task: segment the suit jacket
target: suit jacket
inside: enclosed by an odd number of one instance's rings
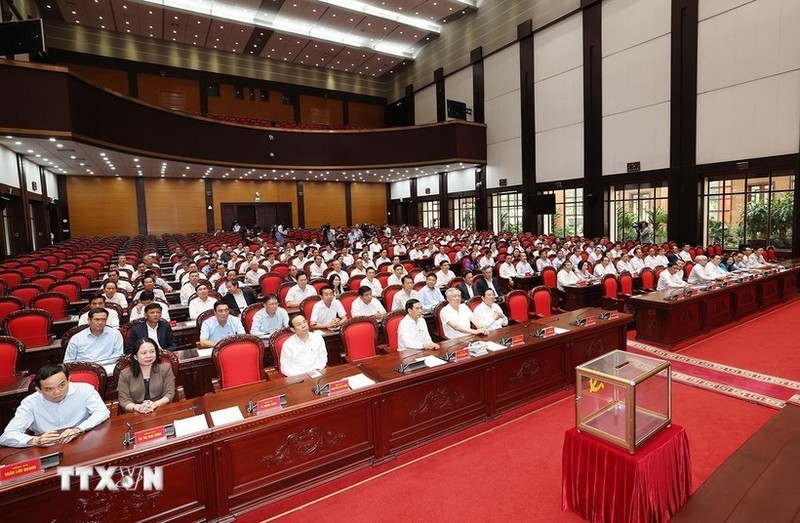
[[[482,296],[486,289],[489,287],[485,279],[481,279],[475,286],[477,290],[479,296]],[[498,277],[493,277],[492,282],[494,286],[498,293],[498,297],[502,299],[502,292]]]
[[[462,300],[466,302],[471,298],[468,292],[468,287],[466,282],[461,282],[458,286],[459,291],[461,292]],[[471,286],[473,295],[472,297],[479,296],[479,292],[474,285]]]
[[[229,307],[232,312],[237,315],[241,312],[239,307],[233,295],[229,291],[222,299]],[[249,288],[240,288],[244,294],[245,300],[247,305],[251,305],[256,303],[257,299],[253,293]]]
[[[175,392],[174,376],[170,365],[162,362],[157,366],[152,368],[149,380],[150,401],[156,401],[166,396],[170,398],[170,402],[174,398]],[[129,366],[120,373],[118,386],[118,395],[120,406],[124,409],[130,403],[141,403],[144,399],[144,381],[141,373],[137,378],[133,378],[132,370]]]
[[[173,333],[172,329],[167,321],[162,319],[159,323],[156,329],[159,346],[163,349],[173,350],[177,347],[177,343]],[[124,352],[127,356],[133,352],[135,343],[142,338],[148,337],[147,321],[138,323],[131,328],[128,334],[127,341]]]

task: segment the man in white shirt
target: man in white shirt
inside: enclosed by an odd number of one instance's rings
[[[594,268],[593,274],[598,278],[602,278],[606,274],[615,274],[617,273],[616,269],[607,256],[603,256],[600,261]]]
[[[155,279],[151,277],[146,277],[142,279],[142,289],[138,291],[134,298],[135,299],[139,299],[142,292],[147,291],[153,292],[154,296],[158,299],[164,302],[168,302],[167,301],[165,294],[163,290],[155,287]]]
[[[566,261],[566,257],[565,252],[561,249],[559,249],[556,255],[556,258],[551,261],[552,265],[554,269],[559,270],[562,264]]]
[[[337,259],[332,262],[332,271],[328,275],[328,279],[335,274],[340,277],[341,284],[343,288],[346,288],[349,277],[347,273],[342,268],[342,262]]]
[[[435,350],[439,348],[438,344],[433,342],[428,330],[426,322],[423,317],[423,310],[422,305],[417,299],[410,299],[404,305],[407,315],[398,323],[398,351],[415,349],[418,350]]]
[[[708,258],[704,255],[700,255],[695,257],[695,264],[688,278],[688,283],[694,285],[708,283],[717,280],[722,280],[723,276],[717,276],[713,269],[708,267]]]
[[[411,299],[415,299],[419,301],[419,293],[413,289],[414,285],[413,279],[407,275],[402,276],[402,289],[395,293],[392,304],[392,311],[405,309],[406,302]]]
[[[366,274],[366,272],[362,258],[356,258],[354,261],[354,265],[350,272],[350,276],[362,275],[362,276]]]
[[[310,318],[310,325],[312,329],[327,329],[334,330],[341,326],[346,318],[346,312],[341,302],[334,298],[334,292],[331,286],[326,286],[321,289],[321,295],[322,299],[313,306]]]
[[[351,317],[364,316],[380,319],[386,314],[386,310],[378,299],[374,299],[372,295],[372,291],[370,287],[366,285],[362,285],[358,291],[359,297],[354,300],[351,306]]]
[[[662,291],[687,287],[689,284],[682,279],[682,272],[676,263],[669,263],[666,269],[661,273],[656,287],[658,291]]]
[[[261,276],[267,273],[265,270],[259,266],[258,262],[252,261],[250,264],[248,269],[244,276],[244,283],[251,285],[258,285]]]
[[[149,304],[155,301],[153,292],[148,291],[143,291],[140,296],[138,303],[129,310],[129,322],[132,322],[138,319],[145,317],[145,307]],[[162,320],[171,321],[169,314],[169,308],[167,304],[163,302],[159,302],[162,306]]]
[[[305,256],[305,250],[298,250],[296,257],[292,260],[292,264],[297,267],[299,272],[303,271],[303,267],[308,260]]]
[[[125,293],[129,293],[133,292],[133,287],[130,282],[125,279],[120,279],[120,274],[118,270],[109,270],[106,276],[108,281],[110,281],[116,284],[118,289],[125,291]]]
[[[411,250],[409,251],[408,252],[410,260],[414,260],[421,259],[424,257],[423,251],[418,248],[418,243],[414,243]]]
[[[311,278],[325,278],[324,274],[327,269],[327,266],[324,262],[323,257],[319,254],[314,255],[314,262],[310,266]]]
[[[324,340],[321,334],[309,331],[309,324],[302,315],[295,315],[290,322],[290,328],[294,334],[285,341],[282,347],[280,358],[280,371],[286,376],[294,376],[326,368],[328,355]]]
[[[209,289],[207,284],[203,283],[199,283],[195,290],[197,296],[189,302],[189,318],[192,320],[196,320],[202,312],[213,309],[214,302],[215,300],[209,296]]]
[[[372,295],[377,298],[381,296],[383,289],[381,284],[379,280],[375,276],[375,269],[371,267],[366,269],[366,277],[361,281],[360,286],[368,286],[372,291]]]
[[[542,272],[543,268],[550,266],[554,266],[548,256],[548,252],[546,248],[542,248],[540,252],[539,256],[536,260],[536,268],[537,272]]]
[[[286,307],[299,307],[301,301],[306,298],[317,294],[316,288],[308,284],[308,278],[306,274],[302,272],[298,272],[297,279],[297,284],[289,289],[285,299],[286,303],[285,302]]]
[[[439,266],[441,266],[441,263],[445,261],[449,262],[450,260],[449,255],[441,251],[434,256],[434,265]]]
[[[679,256],[685,262],[692,262],[691,252],[692,248],[690,244],[684,244],[683,249],[680,253]]]
[[[630,261],[631,259],[629,253],[624,253],[621,258],[619,262],[617,263],[616,268],[619,273],[626,271],[630,273],[634,273],[633,267]]]
[[[721,259],[721,255],[714,255],[709,261],[706,267],[710,274],[716,277],[716,279],[723,278],[723,279],[727,276],[727,272],[720,268]]]
[[[393,273],[388,277],[387,281],[387,285],[401,285],[405,269],[402,264],[399,263],[394,265],[393,269]]]
[[[475,319],[477,319],[476,326],[484,328],[488,331],[499,329],[508,325],[508,318],[503,312],[499,305],[495,304],[495,295],[492,290],[488,289],[484,292],[481,303],[473,310]]]
[[[630,259],[630,263],[633,269],[632,273],[638,274],[645,265],[644,261],[642,258],[643,254],[641,248],[636,248],[634,251],[634,257]]]
[[[516,268],[514,265],[514,261],[512,255],[507,255],[506,259],[501,265],[499,271],[499,277],[504,278],[508,280],[510,285],[513,286],[513,278],[517,276]]]
[[[527,255],[523,250],[519,256],[519,261],[516,265],[516,276],[521,277],[529,277],[534,275],[534,271],[527,259]]]
[[[448,339],[458,338],[467,335],[487,334],[488,330],[482,327],[478,328],[472,328],[471,323],[474,315],[467,305],[461,303],[461,294],[459,290],[455,289],[448,289],[445,295],[448,305],[442,308],[440,315],[440,320],[443,327],[443,335]],[[480,322],[475,318],[475,323]]]
[[[89,323],[89,313],[92,309],[101,308],[105,308],[106,299],[104,295],[99,295],[91,298],[89,305],[90,305],[89,310],[80,316],[78,321],[78,325],[84,325]],[[112,308],[106,309],[108,314],[105,326],[115,329],[120,327],[120,323],[119,314]]]
[[[442,261],[440,264],[440,270],[436,272],[437,279],[436,286],[440,288],[444,288],[448,287],[450,282],[455,278],[455,273],[450,270],[450,265],[449,261]]]
[[[382,249],[379,256],[374,260],[374,266],[379,267],[383,264],[387,263],[391,263],[391,259],[388,256],[388,252],[386,249]]]
[[[263,339],[269,338],[272,333],[277,330],[288,327],[289,323],[289,317],[287,311],[279,306],[279,300],[277,295],[270,293],[263,297],[264,307],[253,316],[250,332],[253,335]]]
[[[180,303],[183,305],[187,305],[190,297],[196,293],[196,287],[199,281],[200,277],[199,272],[195,270],[189,273],[188,277],[188,281],[182,285],[180,292]]]

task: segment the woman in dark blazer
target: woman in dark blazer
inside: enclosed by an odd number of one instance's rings
[[[170,365],[162,364],[161,359],[161,351],[152,339],[145,337],[137,341],[130,357],[130,367],[126,368],[120,373],[118,385],[118,395],[120,406],[125,412],[149,413],[161,406],[171,402],[175,394],[174,376]]]

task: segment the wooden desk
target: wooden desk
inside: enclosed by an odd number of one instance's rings
[[[574,310],[585,307],[599,307],[601,304],[603,288],[599,282],[585,285],[564,285],[565,303],[565,310]]]
[[[7,378],[0,380],[0,427],[4,429],[13,416],[16,409],[20,403],[29,393],[29,386],[33,376],[27,375]]]
[[[312,388],[316,382],[306,376],[285,378],[244,386],[165,406],[152,415],[127,414],[115,417],[64,447],[44,449],[32,448],[13,458],[12,462],[61,450],[65,455],[63,465],[164,466],[164,493],[134,491],[77,493],[77,480],[69,493],[60,491],[60,479],[53,469],[0,487],[0,507],[5,517],[12,521],[30,517],[31,506],[37,506],[37,520],[95,519],[208,520],[224,519],[333,479],[350,470],[391,458],[397,453],[475,423],[569,385],[574,378],[573,365],[601,353],[625,347],[625,325],[633,319],[628,314],[587,327],[570,327],[568,322],[587,311],[578,311],[493,332],[489,340],[516,334],[524,335],[522,345],[463,361],[401,375],[391,369],[402,359],[396,354],[377,357],[354,366],[348,364],[324,370],[323,381],[331,381],[362,372],[377,383],[333,397],[313,395]],[[181,438],[174,438],[150,447],[126,448],[121,445],[129,421],[138,430],[197,413],[209,415],[213,410],[237,406],[246,419]],[[285,393],[289,404],[279,412],[257,416],[243,411],[249,400]],[[541,339],[528,334],[546,324],[562,326],[569,332]],[[443,343],[445,349],[465,345],[471,337]],[[1,460],[18,449],[0,449]]]
[[[519,289],[528,291],[541,284],[542,280],[541,275],[537,274],[532,276],[524,277],[516,277],[512,278],[513,284],[513,289]]]

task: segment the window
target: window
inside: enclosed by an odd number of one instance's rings
[[[666,182],[649,184],[629,184],[622,186],[611,186],[609,194],[610,228],[613,241],[639,240],[639,226],[640,222],[648,222],[650,229],[650,235],[649,242],[654,243],[662,243],[668,240],[668,223],[667,208],[668,188]]]
[[[584,229],[583,214],[583,188],[572,188],[570,189],[559,189],[551,191],[543,191],[543,194],[554,194],[556,203],[556,213],[553,215],[543,215],[543,234],[553,234],[560,237],[573,236],[583,236]]]
[[[422,227],[433,228],[439,227],[440,219],[439,200],[427,201],[420,202],[419,206],[420,220],[419,220]]]
[[[491,219],[490,228],[497,232],[508,232],[517,233],[522,231],[522,195],[518,192],[505,192],[492,194],[491,201],[492,208],[490,213]]]
[[[475,197],[469,197],[467,198],[460,198],[450,199],[449,203],[450,207],[450,219],[451,228],[456,229],[475,229]]]
[[[705,213],[705,239],[707,244],[721,244],[724,249],[738,249],[740,243],[746,243],[755,247],[772,245],[778,250],[791,250],[793,238],[793,209],[795,176],[793,171],[776,171],[772,172],[713,176],[705,180],[703,197]]]

